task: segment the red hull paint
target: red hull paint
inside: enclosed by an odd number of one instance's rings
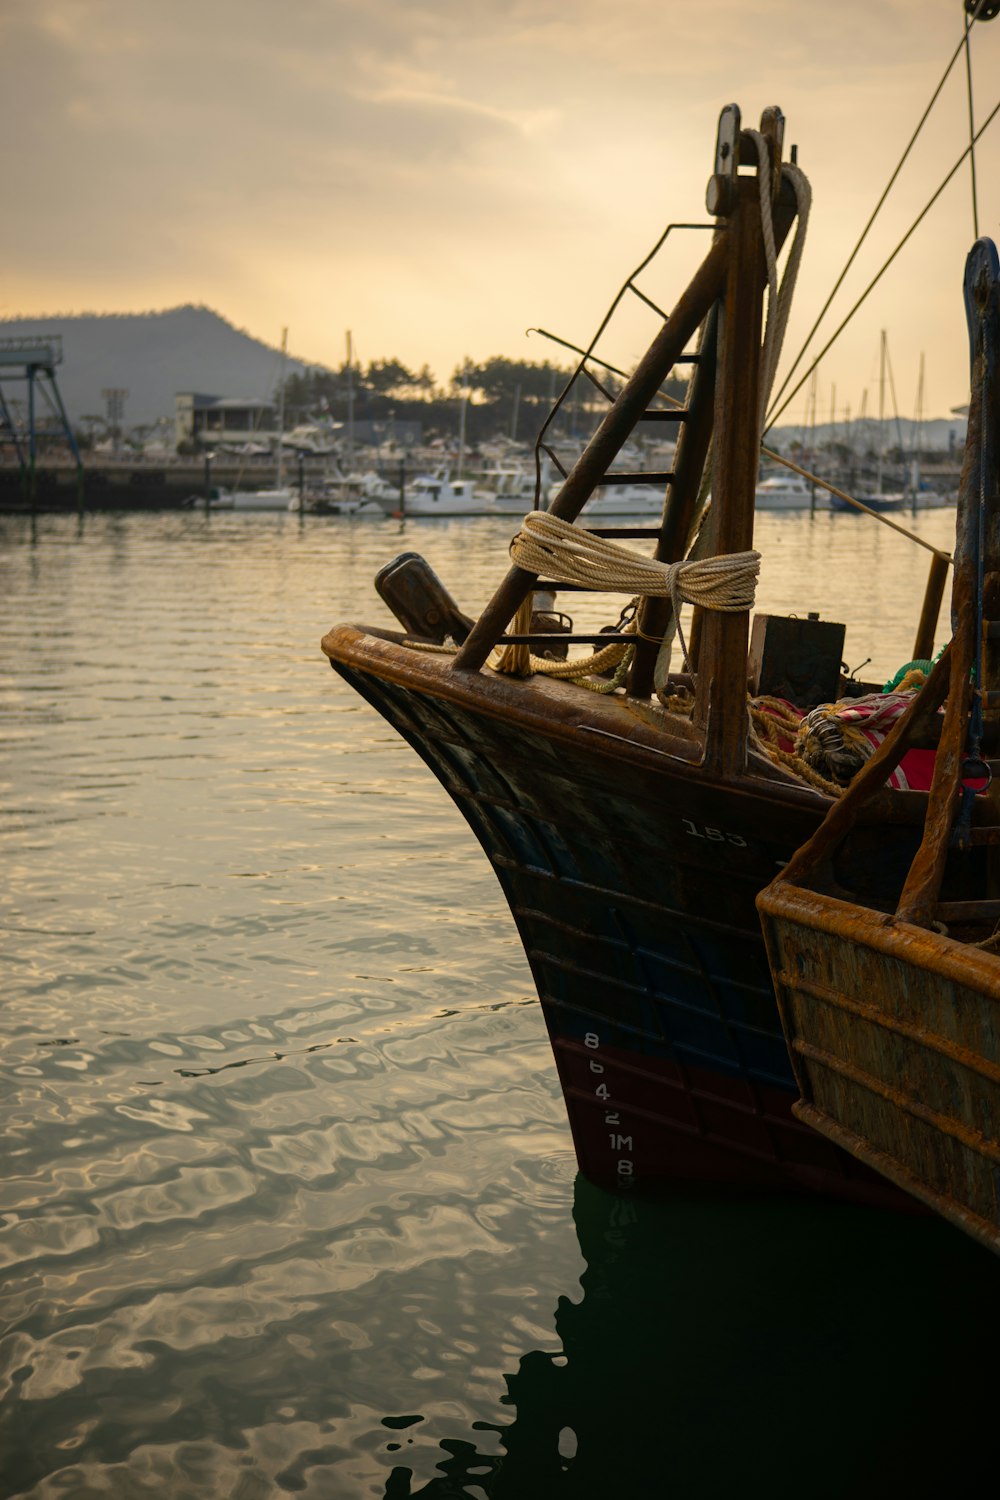
[[[751,1190],[817,1192],[859,1203],[917,1212],[919,1207],[895,1186],[801,1124],[791,1113],[794,1093],[655,1057],[641,1056],[604,1044],[597,1029],[583,1042],[556,1034],[550,1026],[550,1035],[581,1172],[596,1184],[616,1190],[656,1191],[672,1184],[707,1183]]]

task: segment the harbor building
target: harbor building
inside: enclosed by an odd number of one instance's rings
[[[244,444],[255,439],[267,442],[277,435],[278,427],[277,409],[272,402],[220,397],[203,393],[183,392],[175,395],[175,438],[178,448],[183,444],[201,447],[218,444]]]

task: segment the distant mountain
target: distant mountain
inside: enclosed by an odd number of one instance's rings
[[[58,334],[62,339],[64,362],[56,368],[56,379],[71,421],[77,423],[83,414],[104,414],[107,403],[100,393],[107,388],[127,388],[123,420],[126,428],[174,415],[176,393],[185,391],[262,401],[273,397],[280,379],[281,351],[250,336],[207,307],[186,305],[169,310],[136,314],[87,314],[49,317],[0,319],[0,338]],[[314,368],[290,357],[286,366],[289,375]],[[4,390],[16,399],[22,394],[13,383]]]

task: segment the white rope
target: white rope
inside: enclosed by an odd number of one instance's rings
[[[769,377],[773,361],[772,352],[775,334],[775,318],[778,302],[777,253],[773,228],[771,186],[771,161],[769,143],[761,132],[748,129],[747,134],[755,143],[758,155],[758,178],[761,221],[768,286],[768,308],[759,373],[759,409],[758,432],[763,433],[764,415],[771,383]]]
[[[680,626],[680,607],[683,601],[716,611],[735,612],[749,610],[753,605],[761,555],[755,551],[719,555],[699,560],[688,559],[669,564],[637,554],[630,549],[542,511],[528,512],[510,546],[512,562],[526,571],[591,590],[671,597],[679,640],[686,659],[687,650]]]
[[[511,560],[526,571],[596,592],[618,592],[630,594],[637,605],[639,595],[670,596],[679,640],[686,659],[687,650],[680,624],[680,611],[683,601],[725,612],[748,611],[753,605],[761,555],[752,551],[667,564],[640,554],[543,511],[528,512],[510,545]],[[633,649],[619,640],[587,659],[556,663],[532,657],[525,645],[509,645],[498,651],[492,664],[497,671],[525,675],[533,671],[573,679],[598,692],[614,691]],[[530,629],[530,594],[515,618],[515,634]],[[619,669],[609,682],[597,682],[586,678],[617,665]],[[625,633],[635,633],[634,620]]]
[[[802,171],[796,166],[787,163],[783,168],[783,176],[792,184],[796,199],[797,209],[796,229],[781,282],[774,321],[774,332],[770,348],[769,365],[764,375],[764,403],[761,409],[761,432],[763,436],[765,420],[764,414],[776,376],[790,313],[791,305],[803,252],[811,207],[812,196],[810,184]]]
[[[796,165],[782,165],[782,174],[792,185],[796,197],[797,213],[796,231],[780,284],[777,275],[777,252],[773,229],[770,157],[767,139],[758,131],[750,129],[747,134],[754,140],[758,154],[758,177],[762,228],[768,283],[768,307],[762,351],[759,381],[760,403],[758,427],[762,436],[765,428],[765,413],[779,362],[803,249],[811,205],[811,188],[803,172]]]
[[[779,291],[777,323],[773,347],[772,366],[768,373],[768,393],[773,385],[782,348],[808,227],[812,198],[811,185],[803,172],[797,165],[785,164],[782,170],[783,177],[791,182],[796,198],[796,229]]]

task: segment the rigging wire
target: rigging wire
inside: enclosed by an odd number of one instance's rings
[[[771,426],[786,409],[864,302],[898,255],[968,156],[973,152],[975,145],[1000,111],[1000,101],[998,101],[972,139],[899,242],[853,305],[811,364],[780,406],[768,414],[767,427]]]
[[[774,397],[774,403],[779,402],[839,290],[882,208],[925,124],[963,48],[969,51],[969,33],[980,13],[988,4],[988,0],[978,0],[974,13],[970,15],[964,27],[963,36],[951,57],[898,162],[826,300],[804,340],[799,352]],[[788,400],[779,409],[768,416],[765,430],[788,405]],[[793,397],[801,387],[801,380],[793,392]],[[816,361],[806,373],[807,377],[815,365]],[[843,323],[834,337],[842,331]],[[970,136],[972,130],[970,117]]]
[[[546,432],[567,400],[576,380],[585,369],[587,361],[591,360],[616,374],[624,374],[596,357],[594,351],[601,337],[627,292],[631,291],[667,321],[667,315],[633,283],[654,259],[673,230],[678,229],[708,230],[714,233],[717,227],[715,221],[705,223],[670,223],[644,258],[625,280],[607,310],[586,350],[579,350],[574,346],[541,329],[527,329],[528,333],[537,332],[579,353],[581,357],[576,369],[553,405],[538,434],[535,443],[535,501],[537,507],[541,491],[541,455],[543,450],[548,452],[543,443]]]

